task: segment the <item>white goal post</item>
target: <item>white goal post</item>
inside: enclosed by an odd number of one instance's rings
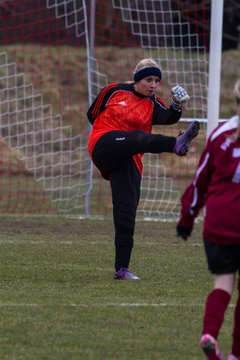
[[[208,112],[207,119],[208,117],[207,128],[207,136],[211,135],[210,134],[217,125],[219,121],[220,92],[221,76],[221,70],[222,48],[222,38],[223,16],[223,10],[224,0],[212,0],[211,5],[211,21],[210,42],[209,65],[209,71],[208,94]]]

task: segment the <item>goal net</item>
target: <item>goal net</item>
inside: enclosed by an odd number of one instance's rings
[[[191,98],[184,113],[184,117],[180,123],[174,126],[154,127],[154,131],[169,135],[178,135],[180,129],[184,129],[190,121],[197,119],[201,122],[201,135],[191,146],[187,157],[181,158],[171,155],[164,154],[158,155],[145,154],[141,198],[137,216],[147,219],[171,218],[177,215],[179,211],[179,201],[181,194],[189,183],[195,170],[205,139],[205,121],[207,114],[208,55],[209,5],[208,1],[197,2],[192,0],[188,2],[163,0],[134,1],[114,0],[108,2],[99,0],[96,3],[94,28],[90,29],[90,35],[94,33],[94,45],[91,49],[93,60],[91,70],[91,86],[92,100],[106,83],[131,81],[133,69],[139,60],[146,57],[152,57],[160,64],[163,76],[158,94],[166,103],[170,103],[171,89],[174,84],[179,84],[188,90]],[[98,198],[99,212],[107,213],[111,207],[110,196],[108,201],[103,200],[106,196],[106,184],[96,180],[99,173],[94,169],[94,184],[93,193],[100,195],[99,188],[102,192],[102,197]]]
[[[1,174],[0,183],[1,191],[0,212],[46,213],[50,212],[81,216],[108,216],[112,210],[109,189],[109,185],[92,165],[88,155],[87,144],[89,126],[86,116],[87,109],[102,87],[111,82],[121,82],[132,80],[132,72],[137,62],[143,57],[151,57],[158,61],[164,74],[158,94],[166,103],[170,103],[170,93],[172,85],[179,84],[186,88],[191,97],[181,122],[173,126],[154,127],[154,131],[176,136],[180,129],[184,129],[189,121],[196,119],[202,122],[200,135],[191,146],[187,157],[181,158],[171,155],[145,155],[141,198],[138,216],[145,219],[168,218],[178,214],[180,196],[192,177],[205,140],[205,122],[207,111],[209,1],[190,1],[183,6],[181,1],[160,0],[114,0],[110,1],[100,0],[0,0],[1,31],[0,36],[0,100],[1,122]]]
[[[86,199],[91,187],[91,174],[92,170],[87,152],[87,142],[86,111],[88,104],[87,65],[86,52],[86,30],[87,26],[86,7],[83,1],[49,1],[32,0],[12,1],[0,1],[1,18],[0,85],[1,140],[2,148],[6,150],[1,152],[2,163],[1,174],[1,191],[0,212],[45,213],[51,212],[55,213],[83,215],[87,213]]]

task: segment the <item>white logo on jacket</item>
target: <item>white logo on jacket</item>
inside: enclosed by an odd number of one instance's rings
[[[124,106],[128,106],[127,105],[125,101],[121,101],[117,104]]]
[[[232,143],[235,141],[230,138],[226,138],[226,139],[221,145],[221,149],[224,151],[228,150],[227,149],[231,144]]]
[[[118,137],[114,139],[117,141],[124,141],[125,139],[125,137]]]

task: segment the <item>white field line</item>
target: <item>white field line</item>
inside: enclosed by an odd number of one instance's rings
[[[0,245],[3,244],[10,244],[8,245],[14,244],[12,245],[18,244],[27,244],[36,245],[43,244],[47,244],[50,242],[48,241],[41,241],[35,240],[37,241],[19,240],[0,240]],[[57,241],[52,243],[57,244],[70,245],[81,242],[79,241]]]
[[[47,244],[51,243],[53,244],[68,245],[81,244],[86,243],[92,245],[104,244],[109,245],[109,242],[105,241],[83,241],[79,240],[69,241],[52,241],[38,240],[34,241],[22,240],[0,240],[0,246],[1,244],[16,245],[26,244],[35,245]],[[151,242],[148,241],[144,242],[144,245],[155,246],[165,246],[170,247],[181,246],[185,244],[188,246],[199,247],[203,247],[202,243],[198,243],[186,242],[181,241],[178,243],[173,243],[169,244],[167,243]]]
[[[55,305],[67,307],[92,308],[97,308],[118,307],[160,307],[158,308],[167,307],[183,308],[200,307],[204,307],[204,303],[202,304],[190,304],[160,303],[116,303],[96,304],[71,303],[67,304],[53,304],[53,306],[57,306]],[[27,307],[42,307],[46,305],[44,304],[28,303],[0,303],[0,308],[7,307],[11,308],[16,307],[16,308]],[[229,307],[235,307],[235,304],[230,304]]]

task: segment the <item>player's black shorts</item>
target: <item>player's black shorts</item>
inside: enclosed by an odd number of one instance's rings
[[[207,260],[209,269],[211,273],[216,274],[227,274],[234,273],[238,271],[240,276],[240,244],[227,244],[229,245],[222,244],[218,244],[211,242],[204,238],[204,243]]]

